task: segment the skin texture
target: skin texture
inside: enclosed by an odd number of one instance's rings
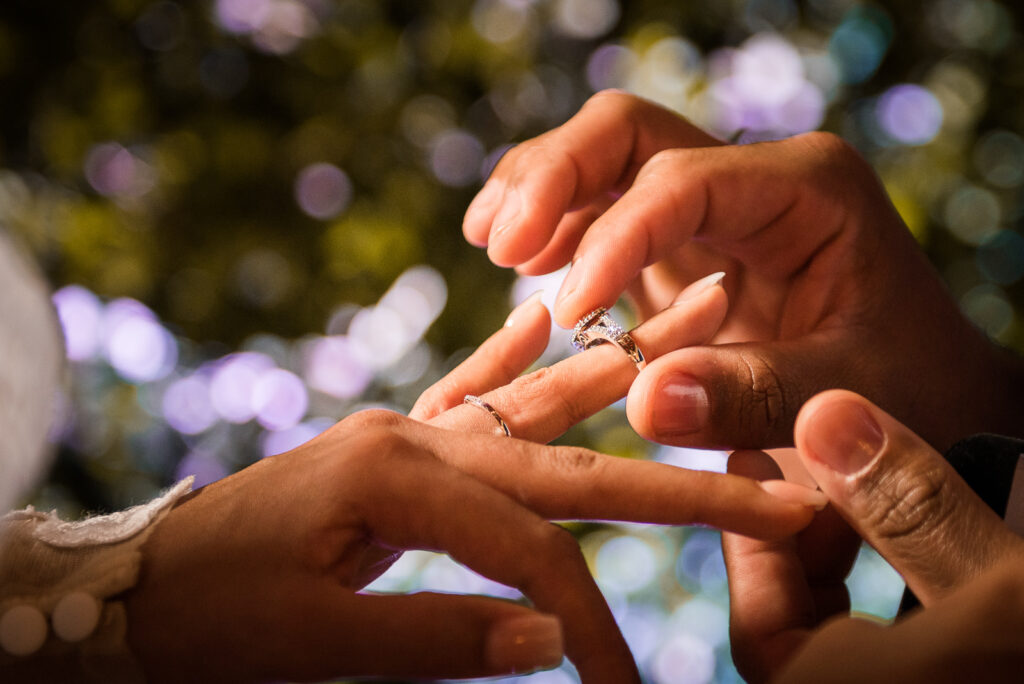
[[[830,506],[807,528],[790,539],[762,541],[734,534],[722,535],[730,586],[731,640],[735,665],[748,681],[963,681],[967,674],[988,681],[1013,680],[1024,665],[1024,543],[983,503],[937,452],[898,421],[863,398],[845,391],[829,391],[813,398],[800,413],[795,429],[799,457],[830,499]],[[844,528],[842,520],[876,548],[904,578],[924,608],[890,628],[848,616],[849,598],[843,583],[854,556],[842,552],[842,538],[830,533]],[[734,455],[729,471],[757,478],[778,477],[778,471],[768,456],[756,451]]]
[[[466,213],[463,232],[471,243],[485,247],[494,263],[526,273],[545,273],[572,262],[553,315],[565,327],[597,306],[609,306],[625,293],[643,319],[662,309],[684,286],[711,272],[726,271],[724,285],[732,300],[728,316],[709,346],[692,346],[667,354],[643,371],[629,393],[628,416],[639,433],[653,440],[677,445],[759,449],[792,445],[793,424],[799,408],[812,396],[829,387],[854,390],[883,406],[940,450],[965,435],[985,431],[1014,434],[1019,430],[1021,363],[988,342],[961,314],[891,205],[874,173],[855,151],[835,136],[816,132],[782,141],[741,146],[723,145],[678,116],[620,91],[598,93],[564,125],[507,152]],[[893,377],[913,377],[915,382],[892,382]],[[680,391],[680,379],[689,382],[690,391]]]
[[[638,371],[622,351],[608,344],[519,378],[544,348],[551,325],[547,310],[535,299],[513,311],[510,322],[456,370],[424,394],[408,418],[388,411],[366,411],[350,416],[314,440],[290,452],[271,457],[204,488],[171,511],[145,545],[142,579],[126,596],[130,644],[153,681],[206,681],[321,680],[338,676],[460,677],[519,672],[556,665],[565,651],[586,682],[638,682],[635,665],[573,537],[548,519],[611,519],[673,524],[706,523],[762,538],[784,538],[805,526],[826,500],[819,492],[787,483],[760,483],[744,477],[693,472],[660,464],[620,459],[577,448],[543,446],[573,423],[624,396]],[[492,579],[521,589],[532,607],[487,598],[443,595],[373,596],[358,593],[408,549],[438,549]],[[685,344],[701,344],[716,333],[728,305],[723,289],[705,283],[681,297],[678,303],[632,332],[651,359]],[[517,439],[498,436],[492,415],[461,402],[465,393],[478,393],[503,413]]]

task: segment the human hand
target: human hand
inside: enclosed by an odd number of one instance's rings
[[[1020,621],[1008,620],[994,596],[995,589],[1007,587],[1005,567],[1015,567],[1018,579],[1024,563],[1024,544],[932,448],[889,415],[857,395],[837,389],[814,397],[798,415],[795,438],[801,461],[832,503],[821,517],[793,539],[764,542],[732,534],[722,534],[730,585],[731,633],[734,662],[747,680],[762,681],[775,675],[798,653],[809,654],[797,671],[807,673],[806,663],[816,663],[823,681],[859,655],[868,667],[876,651],[852,652],[840,657],[836,644],[841,635],[849,635],[855,644],[877,643],[888,655],[900,655],[899,646],[918,650],[901,653],[908,663],[941,667],[941,645],[928,646],[925,639],[941,636],[940,643],[950,643],[980,622],[988,611],[997,617],[983,634],[1007,627],[1011,634],[1020,635]],[[837,514],[894,566],[925,607],[922,615],[884,632],[847,618],[849,604],[843,580],[851,565],[856,546],[831,516]],[[766,456],[750,452],[740,454],[729,470],[764,479],[778,476]],[[973,637],[948,653],[982,658],[983,650],[972,650],[985,640]],[[815,636],[813,630],[837,615],[844,618]],[[1006,593],[1010,605],[1020,606],[1020,587]],[[981,597],[984,602],[969,608],[959,604],[969,596]],[[992,644],[1006,643],[1002,636]]]
[[[277,678],[312,680],[345,675],[456,677],[521,672],[558,663],[563,647],[586,681],[635,681],[637,676],[630,655],[570,535],[540,518],[632,520],[673,524],[704,522],[767,537],[787,536],[807,523],[824,496],[786,483],[759,484],[741,477],[691,472],[656,463],[628,461],[576,448],[556,448],[484,434],[495,429],[492,417],[460,402],[466,390],[484,392],[518,374],[542,350],[550,323],[545,308],[534,300],[513,311],[513,321],[418,403],[415,416],[453,429],[441,430],[384,410],[356,413],[316,439],[287,454],[272,457],[205,488],[170,512],[144,547],[144,569],[139,585],[127,595],[131,644],[153,678],[231,681]],[[503,411],[516,434],[543,441],[556,435],[575,419],[624,394],[635,369],[621,350],[607,345],[483,394]],[[434,596],[368,596],[357,593],[410,547],[442,550],[492,579],[520,588],[541,614],[524,607],[478,597]],[[681,324],[696,343],[715,332],[727,304],[720,287],[699,291],[634,331],[635,338],[652,357],[669,348],[667,340],[688,341],[676,332]],[[566,400],[581,391],[579,402]]]
[[[727,321],[708,346],[684,348],[645,368],[629,394],[630,423],[644,436],[662,443],[697,446],[766,448],[791,444],[794,416],[806,400],[825,388],[846,387],[879,402],[936,447],[944,448],[963,435],[986,431],[1012,434],[1019,429],[1021,365],[990,344],[961,314],[897,214],[871,169],[856,152],[834,136],[816,133],[776,142],[726,147],[672,113],[622,92],[598,93],[566,124],[508,152],[467,211],[463,231],[471,243],[485,246],[493,262],[526,273],[543,273],[573,262],[555,309],[555,320],[567,327],[590,310],[628,293],[643,318],[661,309],[685,285],[713,271],[724,271],[732,303]]]

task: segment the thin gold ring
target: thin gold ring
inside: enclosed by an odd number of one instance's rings
[[[476,395],[467,394],[464,398],[464,403],[472,405],[484,410],[492,416],[497,422],[499,427],[506,437],[511,437],[511,433],[507,424],[496,409]]]

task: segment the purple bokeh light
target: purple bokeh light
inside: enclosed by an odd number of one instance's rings
[[[908,145],[923,145],[933,140],[941,128],[943,120],[943,108],[937,98],[926,88],[913,84],[901,84],[892,87],[879,98],[876,107],[876,115],[882,130],[896,142]]]
[[[347,336],[337,335],[317,339],[310,342],[305,349],[304,374],[310,387],[335,397],[344,399],[357,397],[363,392],[373,379],[373,373],[367,366],[360,362]]]
[[[259,424],[270,430],[283,430],[296,426],[304,416],[308,407],[308,393],[302,380],[292,372],[277,367],[262,372],[253,386],[252,397],[252,407]]]
[[[294,187],[295,199],[302,211],[314,218],[324,220],[336,217],[346,209],[352,197],[352,184],[345,172],[330,163],[317,163],[306,167],[297,176]]]
[[[225,356],[219,363],[211,378],[210,389],[211,404],[219,415],[226,421],[234,423],[246,423],[257,415],[252,402],[253,392],[261,373],[274,367],[274,362],[268,355],[254,352],[242,352]]]
[[[104,306],[96,295],[81,286],[68,285],[55,292],[52,297],[63,332],[67,358],[72,361],[87,361],[94,357],[100,347],[103,312]]]
[[[194,435],[205,431],[217,421],[218,416],[211,403],[209,380],[197,374],[177,380],[168,387],[162,398],[162,410],[164,418],[171,427],[183,434]]]
[[[173,371],[177,361],[177,344],[173,337],[159,322],[151,310],[136,300],[121,298],[107,304],[102,324],[104,333],[104,354],[111,366],[122,377],[130,382],[138,383],[155,381],[165,377]]]

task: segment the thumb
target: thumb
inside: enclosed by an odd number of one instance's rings
[[[825,387],[816,383],[825,376],[820,370],[829,363],[828,353],[835,354],[834,346],[822,339],[808,337],[800,340],[764,343],[743,343],[684,348],[664,355],[649,364],[635,379],[627,398],[627,416],[632,426],[643,437],[659,443],[702,448],[761,449],[792,445],[792,427],[799,408],[806,400]]]
[[[1021,554],[1024,544],[970,488],[938,453],[902,424],[860,396],[847,391],[833,390],[815,396],[802,408],[795,425],[795,441],[805,467],[847,522],[901,573],[910,588],[926,606],[1011,554]]]

